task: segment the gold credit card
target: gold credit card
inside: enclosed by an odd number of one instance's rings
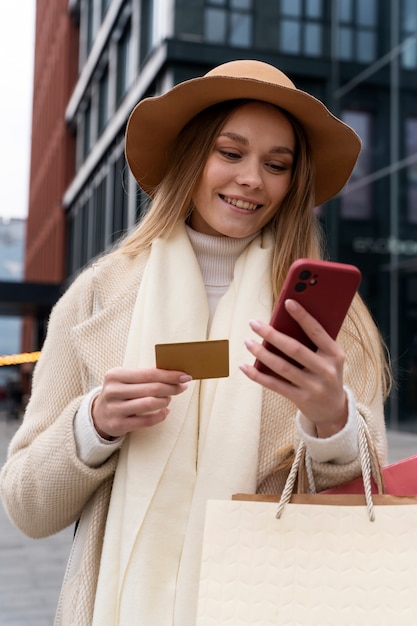
[[[156,367],[162,369],[182,371],[190,375],[194,379],[218,378],[229,376],[229,344],[228,340],[212,340],[205,341],[159,344],[155,345]]]

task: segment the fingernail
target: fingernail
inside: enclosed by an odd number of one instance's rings
[[[189,382],[193,379],[192,378],[191,376],[187,374],[182,374],[184,375],[180,375],[179,380],[183,383]]]
[[[249,324],[251,328],[255,331],[256,331],[260,330],[261,326],[261,324],[259,321],[255,320],[250,320]]]
[[[245,341],[244,342],[246,347],[250,349],[253,347],[254,343],[255,342],[251,339],[245,339]]]
[[[291,299],[287,299],[285,302],[286,309],[292,311],[296,311],[297,309],[297,305],[295,301]]]

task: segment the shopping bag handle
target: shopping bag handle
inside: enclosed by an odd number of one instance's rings
[[[358,435],[359,453],[366,505],[370,521],[375,521],[375,516],[374,505],[372,496],[371,481],[372,474],[376,481],[379,493],[384,493],[383,476],[382,470],[376,454],[371,453],[372,446],[369,432],[366,424],[359,412],[356,412],[357,429]],[[294,492],[295,485],[300,469],[301,465],[306,453],[305,447],[305,443],[301,441],[296,451],[295,458],[293,462],[278,505],[275,518],[280,519],[284,510],[285,506],[289,503]]]

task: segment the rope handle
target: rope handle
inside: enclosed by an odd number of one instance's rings
[[[357,427],[358,435],[359,453],[365,497],[369,520],[374,522],[375,518],[374,504],[372,496],[371,479],[373,477],[377,485],[378,493],[385,493],[382,468],[372,444],[371,437],[367,426],[364,420],[360,414],[356,412]],[[314,481],[311,466],[307,458],[305,442],[301,441],[299,445],[279,502],[276,513],[276,518],[280,520],[285,506],[289,503],[294,492],[295,485],[303,460],[306,465],[309,486],[314,488]]]

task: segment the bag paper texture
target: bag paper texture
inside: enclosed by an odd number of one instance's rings
[[[370,522],[366,506],[337,506],[288,503],[280,519],[276,519],[277,504],[272,502],[218,501],[208,501],[202,560],[197,626],[371,626],[411,626],[417,623],[417,506],[413,504],[375,506],[375,522]]]

